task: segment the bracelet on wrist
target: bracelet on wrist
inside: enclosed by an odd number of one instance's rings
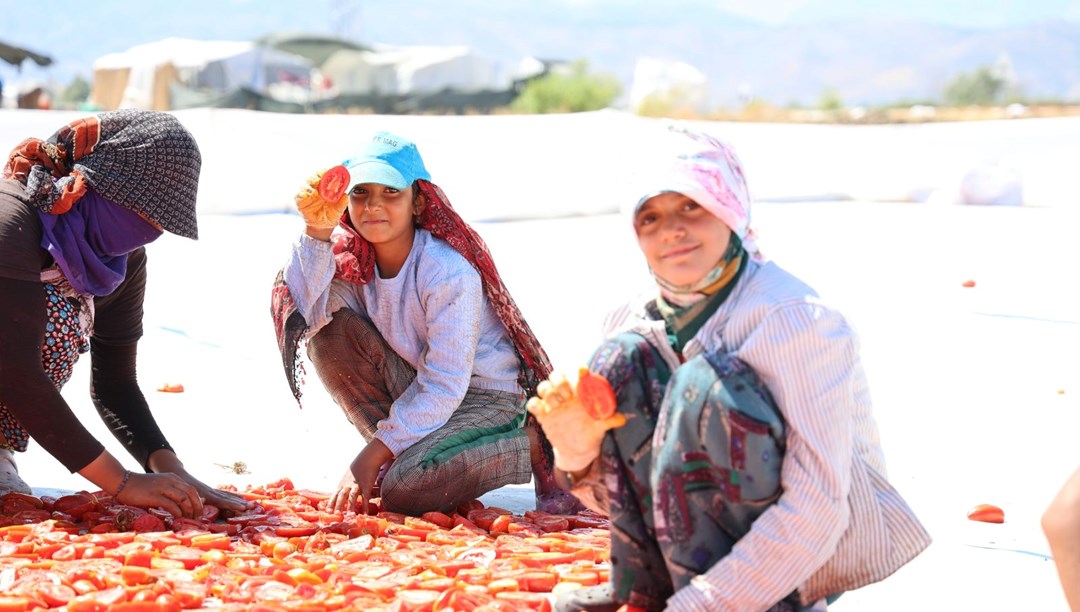
[[[125,474],[117,487],[115,491],[112,495],[114,499],[118,498],[119,494],[123,491],[127,484],[132,473],[130,470],[125,470]]]

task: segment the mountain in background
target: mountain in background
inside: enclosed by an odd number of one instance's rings
[[[52,55],[58,63],[43,75],[62,84],[77,74],[89,79],[94,58],[169,36],[226,40],[251,40],[274,31],[295,30],[337,35],[364,43],[447,45],[468,45],[487,55],[512,61],[528,54],[543,59],[587,59],[592,71],[615,74],[628,92],[638,57],[683,61],[697,68],[708,78],[711,106],[732,108],[752,97],[777,105],[815,106],[827,91],[851,105],[940,99],[947,84],[961,73],[1007,60],[1021,94],[1030,99],[1080,101],[1080,20],[1047,20],[1052,14],[1031,13],[1015,20],[1023,25],[989,27],[1009,17],[988,13],[983,2],[966,2],[965,23],[988,25],[984,27],[963,26],[935,13],[943,3],[929,0],[909,0],[921,13],[901,12],[908,5],[898,4],[894,10],[853,0],[809,0],[780,19],[753,19],[717,8],[717,1],[690,0],[668,3],[603,0],[571,0],[547,2],[460,0],[452,3],[434,0],[310,3],[304,11],[285,1],[197,0],[169,5],[101,0],[92,11],[72,15],[70,22],[54,19],[44,31],[30,11],[8,11],[0,28],[0,39]],[[0,79],[19,75],[0,69]],[[25,68],[22,76],[30,79],[34,70]],[[936,21],[912,20],[911,14]]]
[[[683,61],[697,68],[707,77],[713,106],[733,106],[750,96],[778,104],[815,105],[826,91],[833,90],[848,104],[881,104],[904,100],[940,99],[947,84],[960,74],[1007,59],[1012,68],[1020,91],[1029,98],[1080,100],[1080,22],[1050,22],[1006,28],[980,29],[868,16],[856,20],[814,21],[792,14],[793,25],[770,26],[717,9],[713,1],[681,2],[677,10],[660,3],[639,4],[624,12],[611,3],[592,4],[571,12],[542,3],[499,10],[480,10],[489,4],[481,0],[456,2],[452,11],[424,3],[395,7],[375,3],[359,14],[360,36],[375,41],[380,34],[393,32],[396,44],[467,44],[492,55],[532,54],[545,59],[588,59],[593,70],[614,73],[628,89],[638,57]],[[378,26],[396,19],[411,26],[384,30]]]

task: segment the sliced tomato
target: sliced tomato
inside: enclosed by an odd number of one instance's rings
[[[515,610],[535,610],[543,612],[550,612],[552,609],[552,605],[548,596],[543,593],[520,591],[508,591],[495,594],[496,600],[510,602]]]
[[[489,507],[470,511],[467,518],[478,527],[489,532],[495,519],[502,515],[496,510]]]
[[[464,588],[458,587],[444,591],[438,600],[434,603],[434,610],[457,610],[470,611],[489,604],[493,601],[493,597],[485,593],[467,590]]]
[[[83,519],[86,514],[94,509],[95,505],[95,501],[89,494],[83,493],[77,493],[70,495],[66,495],[59,498],[53,503],[53,511],[60,512],[70,515],[75,520]]]
[[[44,502],[35,496],[16,492],[8,492],[0,497],[0,511],[8,515],[14,515],[22,511],[29,510],[40,510],[44,509]]]
[[[990,504],[980,504],[970,509],[967,515],[970,520],[991,523],[1004,523],[1004,512],[1000,507]]]
[[[581,528],[587,528],[610,529],[610,521],[607,517],[580,514],[569,517],[572,528],[576,529]]]
[[[430,531],[434,531],[440,528],[440,525],[422,518],[420,518],[409,516],[404,517],[404,526],[416,529]]]
[[[441,528],[447,529],[451,529],[454,525],[453,519],[449,516],[441,512],[433,511],[426,512],[421,515],[422,519]]]
[[[309,536],[315,534],[318,530],[318,525],[309,523],[294,525],[280,525],[275,528],[275,533],[280,536],[288,538]]]
[[[606,419],[614,414],[617,406],[614,392],[609,382],[602,375],[592,373],[588,368],[584,367],[579,370],[579,376],[576,385],[576,394],[579,400],[591,417],[597,420]]]
[[[484,503],[478,499],[474,499],[469,501],[464,502],[457,507],[456,512],[458,515],[467,516],[470,511],[486,507]]]
[[[219,507],[209,504],[203,504],[203,510],[198,519],[206,523],[214,523],[220,515],[221,511]]]
[[[56,607],[66,605],[69,601],[77,596],[76,591],[71,586],[57,583],[42,582],[35,585],[33,588],[34,593],[44,601],[49,607]]]
[[[337,165],[326,170],[321,177],[318,188],[319,195],[322,199],[332,203],[339,201],[348,189],[350,178],[349,172],[344,165]]]
[[[131,530],[138,533],[151,532],[160,532],[165,530],[165,524],[163,520],[157,516],[148,513],[138,517],[133,521]]]
[[[498,516],[493,520],[489,529],[490,533],[507,533],[509,530],[509,526],[512,520],[512,516],[508,514],[503,514]]]
[[[514,576],[523,591],[540,592],[550,592],[558,581],[558,575],[552,572],[540,571],[527,571]]]
[[[22,612],[29,609],[31,602],[30,598],[19,596],[0,596],[0,612]]]

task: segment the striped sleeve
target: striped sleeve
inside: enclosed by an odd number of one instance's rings
[[[727,330],[746,339],[735,353],[755,371],[770,390],[787,421],[787,447],[781,473],[783,493],[777,503],[764,512],[725,558],[676,593],[667,603],[670,610],[765,610],[794,591],[832,556],[849,523],[848,495],[851,487],[854,438],[855,392],[858,377],[855,335],[840,314],[812,302],[801,301],[772,309],[752,330]]]

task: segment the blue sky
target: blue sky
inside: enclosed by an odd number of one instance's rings
[[[273,31],[294,30],[339,35],[367,42],[415,42],[395,40],[409,24],[369,25],[373,21],[404,10],[414,16],[434,15],[451,10],[476,15],[485,13],[519,20],[525,28],[534,19],[587,19],[593,23],[609,18],[624,21],[659,10],[656,0],[391,0],[217,0],[186,0],[182,2],[158,2],[142,0],[101,0],[63,10],[50,11],[47,17],[22,0],[0,0],[0,41],[20,45],[54,57],[56,64],[45,71],[27,62],[21,74],[7,64],[0,63],[0,79],[11,81],[31,79],[66,82],[77,73],[89,78],[93,61],[102,55],[169,36],[224,40],[249,40]],[[788,26],[814,22],[876,18],[899,18],[964,28],[1007,28],[1049,21],[1080,21],[1080,0],[669,0],[661,4],[665,13],[676,13],[707,5],[727,10],[733,17],[771,26]]]

